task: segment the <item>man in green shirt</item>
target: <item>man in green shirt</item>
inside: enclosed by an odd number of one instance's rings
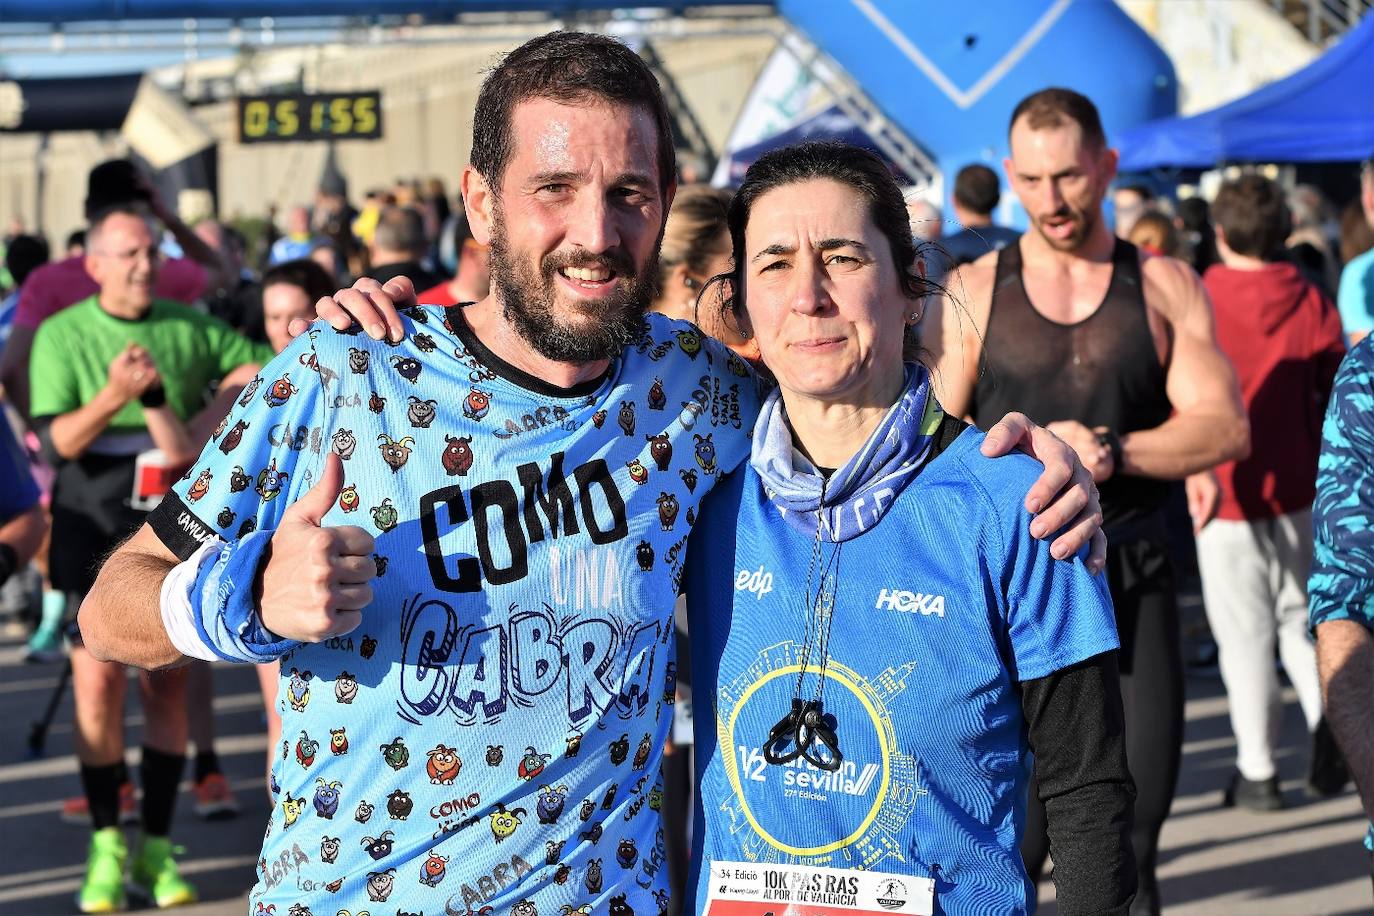
[[[30,363],[31,411],[46,454],[58,470],[52,500],[53,523],[50,572],[54,588],[67,594],[70,609],[78,607],[104,555],[137,528],[181,469],[195,459],[202,445],[196,415],[212,408],[209,400],[214,384],[230,390],[271,357],[270,349],[247,341],[218,319],[152,296],[160,261],[156,237],[145,213],[135,207],[116,207],[96,217],[89,230],[86,269],[101,287],[99,293],[50,317],[37,330]],[[124,780],[123,701],[127,682],[123,666],[98,660],[78,644],[72,650],[77,752],[94,831],[79,903],[83,912],[106,912],[123,907],[124,866],[129,854],[118,823],[120,787]],[[145,721],[142,763],[142,837],[129,876],[159,908],[192,902],[196,892],[177,874],[168,834],[186,748],[185,668],[139,676]]]

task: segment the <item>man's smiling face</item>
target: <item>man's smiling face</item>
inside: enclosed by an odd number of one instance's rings
[[[508,320],[534,349],[547,358],[570,363],[590,362],[615,356],[639,335],[643,315],[653,295],[653,278],[668,205],[659,173],[655,122],[649,110],[594,100],[575,105],[537,97],[518,104],[512,113],[513,150],[492,200],[490,228],[491,280]]]

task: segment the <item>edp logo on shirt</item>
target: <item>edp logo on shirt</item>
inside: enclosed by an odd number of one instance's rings
[[[735,581],[735,587],[737,591],[743,591],[751,593],[759,600],[765,595],[773,590],[773,576],[761,565],[756,571],[740,570]]]

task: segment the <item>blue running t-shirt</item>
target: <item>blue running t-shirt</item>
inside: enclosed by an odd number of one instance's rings
[[[741,361],[685,323],[649,315],[646,336],[613,362],[605,376],[572,389],[555,388],[502,362],[474,337],[459,308],[422,307],[406,312],[406,339],[394,346],[316,324],[276,358],[246,390],[197,463],[151,519],[162,540],[183,558],[211,535],[226,539],[277,526],[284,508],[313,484],[327,449],[342,456],[346,485],[324,525],[359,524],[376,537],[374,600],[350,635],[296,648],[283,658],[278,702],[284,738],[272,775],[280,794],[266,833],[252,905],[284,914],[298,903],[320,912],[352,911],[590,913],[626,906],[641,914],[667,907],[659,767],[673,702],[672,613],[684,568],[686,541],[704,493],[745,457],[758,398],[755,380]]]
[[[753,467],[745,465],[709,496],[689,551],[688,582],[701,833],[694,839],[696,913],[733,914],[775,912],[921,912],[915,879],[934,879],[934,913],[1024,914],[1030,887],[1019,853],[1030,764],[1017,682],[1036,679],[1119,646],[1105,577],[1090,576],[1081,560],[1055,561],[1049,543],[1032,538],[1023,501],[1041,466],[1021,453],[989,460],[978,452],[983,433],[968,428],[909,483],[877,525],[841,545],[838,561],[829,542],[814,560],[815,540],[780,520]],[[820,571],[834,562],[837,580],[829,626],[823,711],[834,715],[842,765],[831,773],[800,759],[769,764],[763,750],[771,729],[791,709],[807,637],[806,592],[818,590]],[[811,658],[799,692],[805,700],[815,695],[823,628],[812,613]],[[735,877],[768,897],[707,901]]]

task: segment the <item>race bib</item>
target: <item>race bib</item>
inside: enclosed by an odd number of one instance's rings
[[[144,511],[150,511],[158,505],[180,475],[184,471],[184,467],[175,467],[169,464],[164,453],[158,449],[151,449],[139,453],[135,459],[133,485],[130,501],[131,508]]]
[[[895,913],[929,916],[933,913],[934,883],[932,879],[872,871],[796,865],[712,861],[710,867],[706,915],[712,916],[832,916],[841,912],[874,916]]]

